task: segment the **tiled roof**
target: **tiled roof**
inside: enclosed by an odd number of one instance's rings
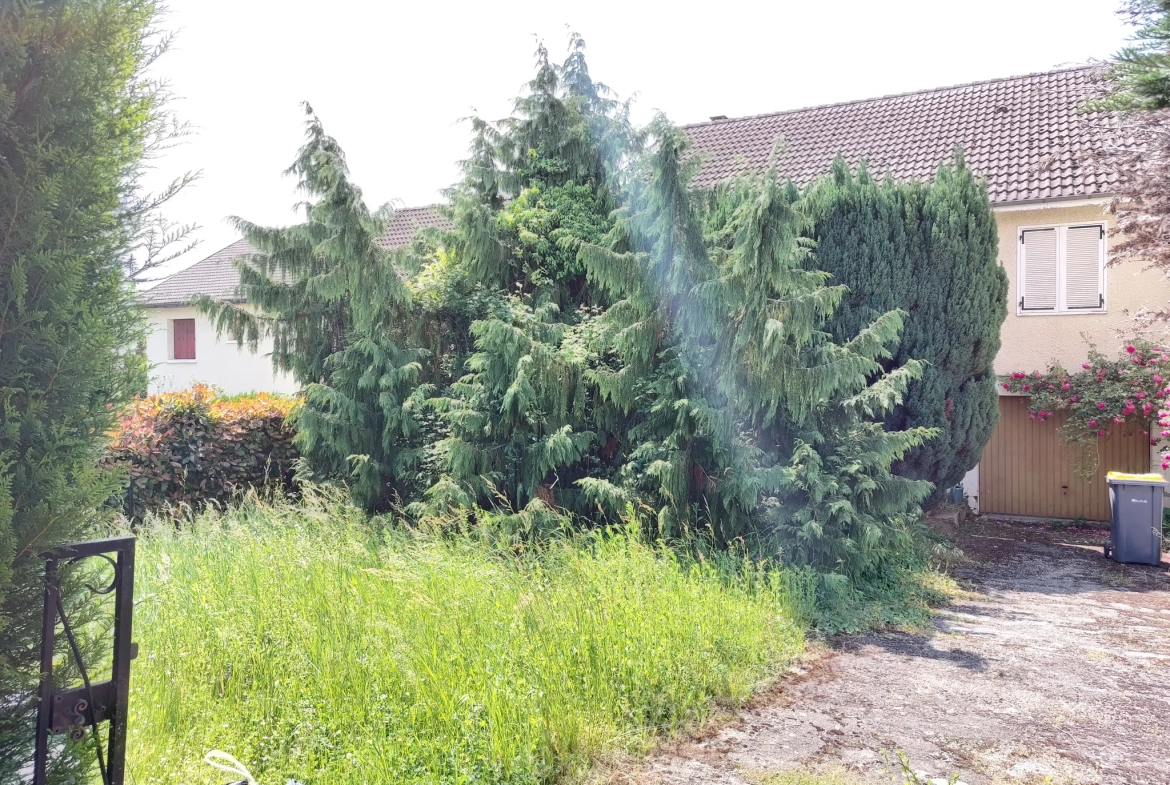
[[[427,206],[425,207],[401,208],[394,211],[394,215],[386,230],[377,242],[383,248],[392,249],[404,246],[410,243],[419,230],[425,228],[434,228],[442,230],[451,230],[453,226],[449,218],[441,212],[438,206]]]
[[[188,305],[195,295],[204,295],[220,300],[238,301],[239,273],[234,263],[235,259],[252,251],[246,240],[241,239],[186,269],[164,280],[141,295],[141,300],[146,306],[167,307]],[[452,229],[450,221],[436,206],[397,209],[386,230],[377,242],[382,248],[393,249],[408,244],[419,229],[427,227],[442,229]]]
[[[233,262],[236,258],[251,251],[246,241],[241,239],[186,269],[169,277],[143,293],[140,298],[144,304],[158,306],[176,306],[189,304],[192,297],[199,295],[207,295],[216,299],[236,300],[235,290],[239,282],[239,274]]]
[[[874,176],[891,172],[896,179],[930,179],[941,162],[950,161],[955,145],[961,146],[972,170],[987,179],[990,201],[999,203],[1108,194],[1115,178],[1090,171],[1082,160],[1095,132],[1090,126],[1099,116],[1078,111],[1098,90],[1097,66],[1082,67],[736,119],[720,119],[685,127],[704,164],[693,185],[705,188],[745,171],[759,171],[766,167],[776,139],[782,138],[784,146],[777,162],[779,171],[802,187],[827,172],[838,153],[853,165],[866,158]]]

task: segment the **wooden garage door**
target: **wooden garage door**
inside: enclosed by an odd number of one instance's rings
[[[1104,475],[1107,471],[1146,472],[1150,470],[1149,437],[1136,425],[1117,426],[1109,436],[1099,439],[1096,445],[1073,445],[1064,441],[1056,430],[1065,421],[1062,413],[1041,424],[1028,418],[1028,399],[1024,397],[1000,396],[1000,423],[984,450],[979,471],[979,508],[984,513],[1074,519],[1109,520],[1110,512]],[[1086,478],[1076,471],[1080,465],[1094,465],[1092,477]]]

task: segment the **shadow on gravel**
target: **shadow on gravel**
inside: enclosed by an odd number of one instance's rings
[[[643,782],[670,785],[747,785],[784,772],[844,771],[849,782],[889,784],[882,751],[902,750],[932,778],[956,773],[969,785],[1052,783],[1056,785],[1167,785],[1170,781],[1170,710],[1170,566],[1122,565],[1102,556],[1102,531],[1023,525],[980,519],[959,522],[946,532],[965,556],[951,567],[967,590],[951,605],[939,609],[932,630],[835,637],[827,642],[832,652],[813,669],[784,683],[780,700],[745,711],[739,721],[712,734],[673,746],[650,761]]]
[[[1161,565],[1121,564],[1105,557],[1101,549],[1101,537],[1095,533],[1081,534],[1075,531],[1028,530],[1024,526],[1017,539],[971,534],[963,538],[963,551],[978,564],[956,570],[956,575],[989,587],[1005,588],[1054,596],[1074,596],[1099,592],[1103,589],[1120,592],[1166,592],[1170,585],[1170,562],[1165,554]],[[1007,529],[1003,524],[985,524],[982,531]]]
[[[942,616],[953,615],[967,615],[993,619],[1016,619],[1022,615],[1018,609],[999,608],[993,606],[964,603],[953,603],[945,606],[939,611]]]
[[[857,653],[868,647],[875,647],[893,655],[934,660],[949,663],[973,672],[984,672],[987,668],[987,659],[980,654],[960,649],[948,650],[936,648],[933,643],[937,638],[933,635],[919,635],[903,633],[891,633],[878,635],[841,636],[829,642],[830,647],[839,652]]]

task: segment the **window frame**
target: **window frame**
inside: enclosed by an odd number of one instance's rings
[[[196,333],[197,321],[195,317],[183,317],[179,318],[173,318],[168,320],[168,363],[196,363],[198,360],[198,345],[196,339]],[[177,358],[175,346],[176,338],[176,322],[192,322],[192,339],[194,356],[189,358]]]
[[[1108,312],[1109,303],[1108,286],[1108,246],[1109,234],[1107,222],[1098,220],[1050,224],[1022,225],[1017,227],[1016,297],[1015,306],[1016,316],[1030,317],[1037,316],[1066,316],[1103,314]],[[1067,231],[1072,228],[1095,227],[1101,229],[1100,248],[1100,263],[1101,277],[1100,306],[1088,308],[1068,308],[1065,304],[1066,297],[1067,247]],[[1025,273],[1026,253],[1024,239],[1025,231],[1051,230],[1057,231],[1057,263],[1056,306],[1052,309],[1024,309],[1022,305],[1025,295]]]

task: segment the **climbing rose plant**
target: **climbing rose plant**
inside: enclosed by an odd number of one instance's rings
[[[1119,358],[1111,359],[1091,346],[1088,360],[1078,371],[1070,372],[1059,365],[1050,366],[1047,372],[1016,372],[1003,379],[1002,388],[1006,391],[1030,396],[1030,418],[1040,421],[1048,420],[1058,412],[1065,412],[1068,418],[1061,432],[1067,440],[1074,442],[1091,442],[1108,435],[1115,426],[1129,422],[1140,424],[1153,445],[1158,443],[1158,437],[1150,433],[1151,425],[1156,420],[1162,437],[1170,437],[1170,349],[1144,341],[1135,341],[1127,346]],[[1162,468],[1170,468],[1170,453],[1163,455]]]

